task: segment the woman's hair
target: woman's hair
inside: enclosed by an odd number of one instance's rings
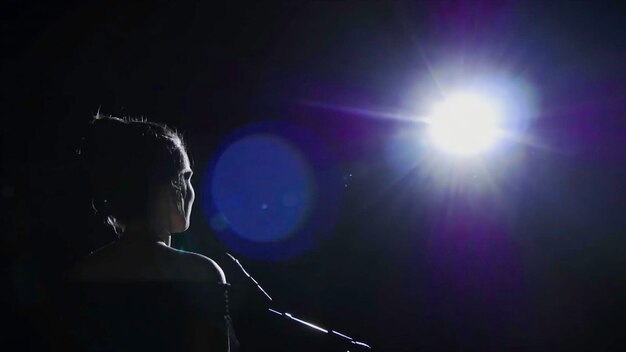
[[[183,182],[182,177],[179,173],[184,164],[185,147],[181,136],[175,131],[165,125],[143,120],[123,119],[98,115],[94,118],[84,139],[80,152],[85,170],[91,186],[93,207],[97,216],[115,228],[117,233],[122,231],[128,219],[147,216],[150,211],[150,204],[155,200],[158,189],[166,185],[171,185],[180,192]]]

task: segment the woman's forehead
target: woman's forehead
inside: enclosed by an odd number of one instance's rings
[[[191,170],[191,166],[190,161],[188,155],[185,150],[179,148],[179,150],[181,154],[181,158],[182,162],[181,167],[183,170]]]

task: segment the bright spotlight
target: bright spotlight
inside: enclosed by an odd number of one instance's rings
[[[475,155],[485,151],[494,145],[499,137],[499,125],[501,118],[500,114],[501,110],[497,104],[486,97],[472,93],[458,93],[449,96],[434,106],[432,113],[428,119],[430,137],[435,145],[450,153],[463,156]]]

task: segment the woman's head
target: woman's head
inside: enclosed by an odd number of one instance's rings
[[[99,215],[105,218],[118,232],[122,232],[129,224],[142,222],[151,227],[158,226],[158,230],[172,233],[185,231],[189,225],[189,218],[195,194],[190,183],[191,167],[181,136],[175,131],[164,125],[142,120],[135,120],[96,116],[91,125],[90,132],[86,138],[83,153],[85,164],[92,185],[94,207]]]

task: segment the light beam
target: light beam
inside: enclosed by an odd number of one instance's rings
[[[451,95],[434,105],[431,115],[426,120],[429,125],[429,134],[432,141],[435,145],[452,154],[463,156],[472,156],[486,151],[494,145],[499,139],[499,125],[501,121],[500,108],[497,103],[479,94],[462,92]]]

